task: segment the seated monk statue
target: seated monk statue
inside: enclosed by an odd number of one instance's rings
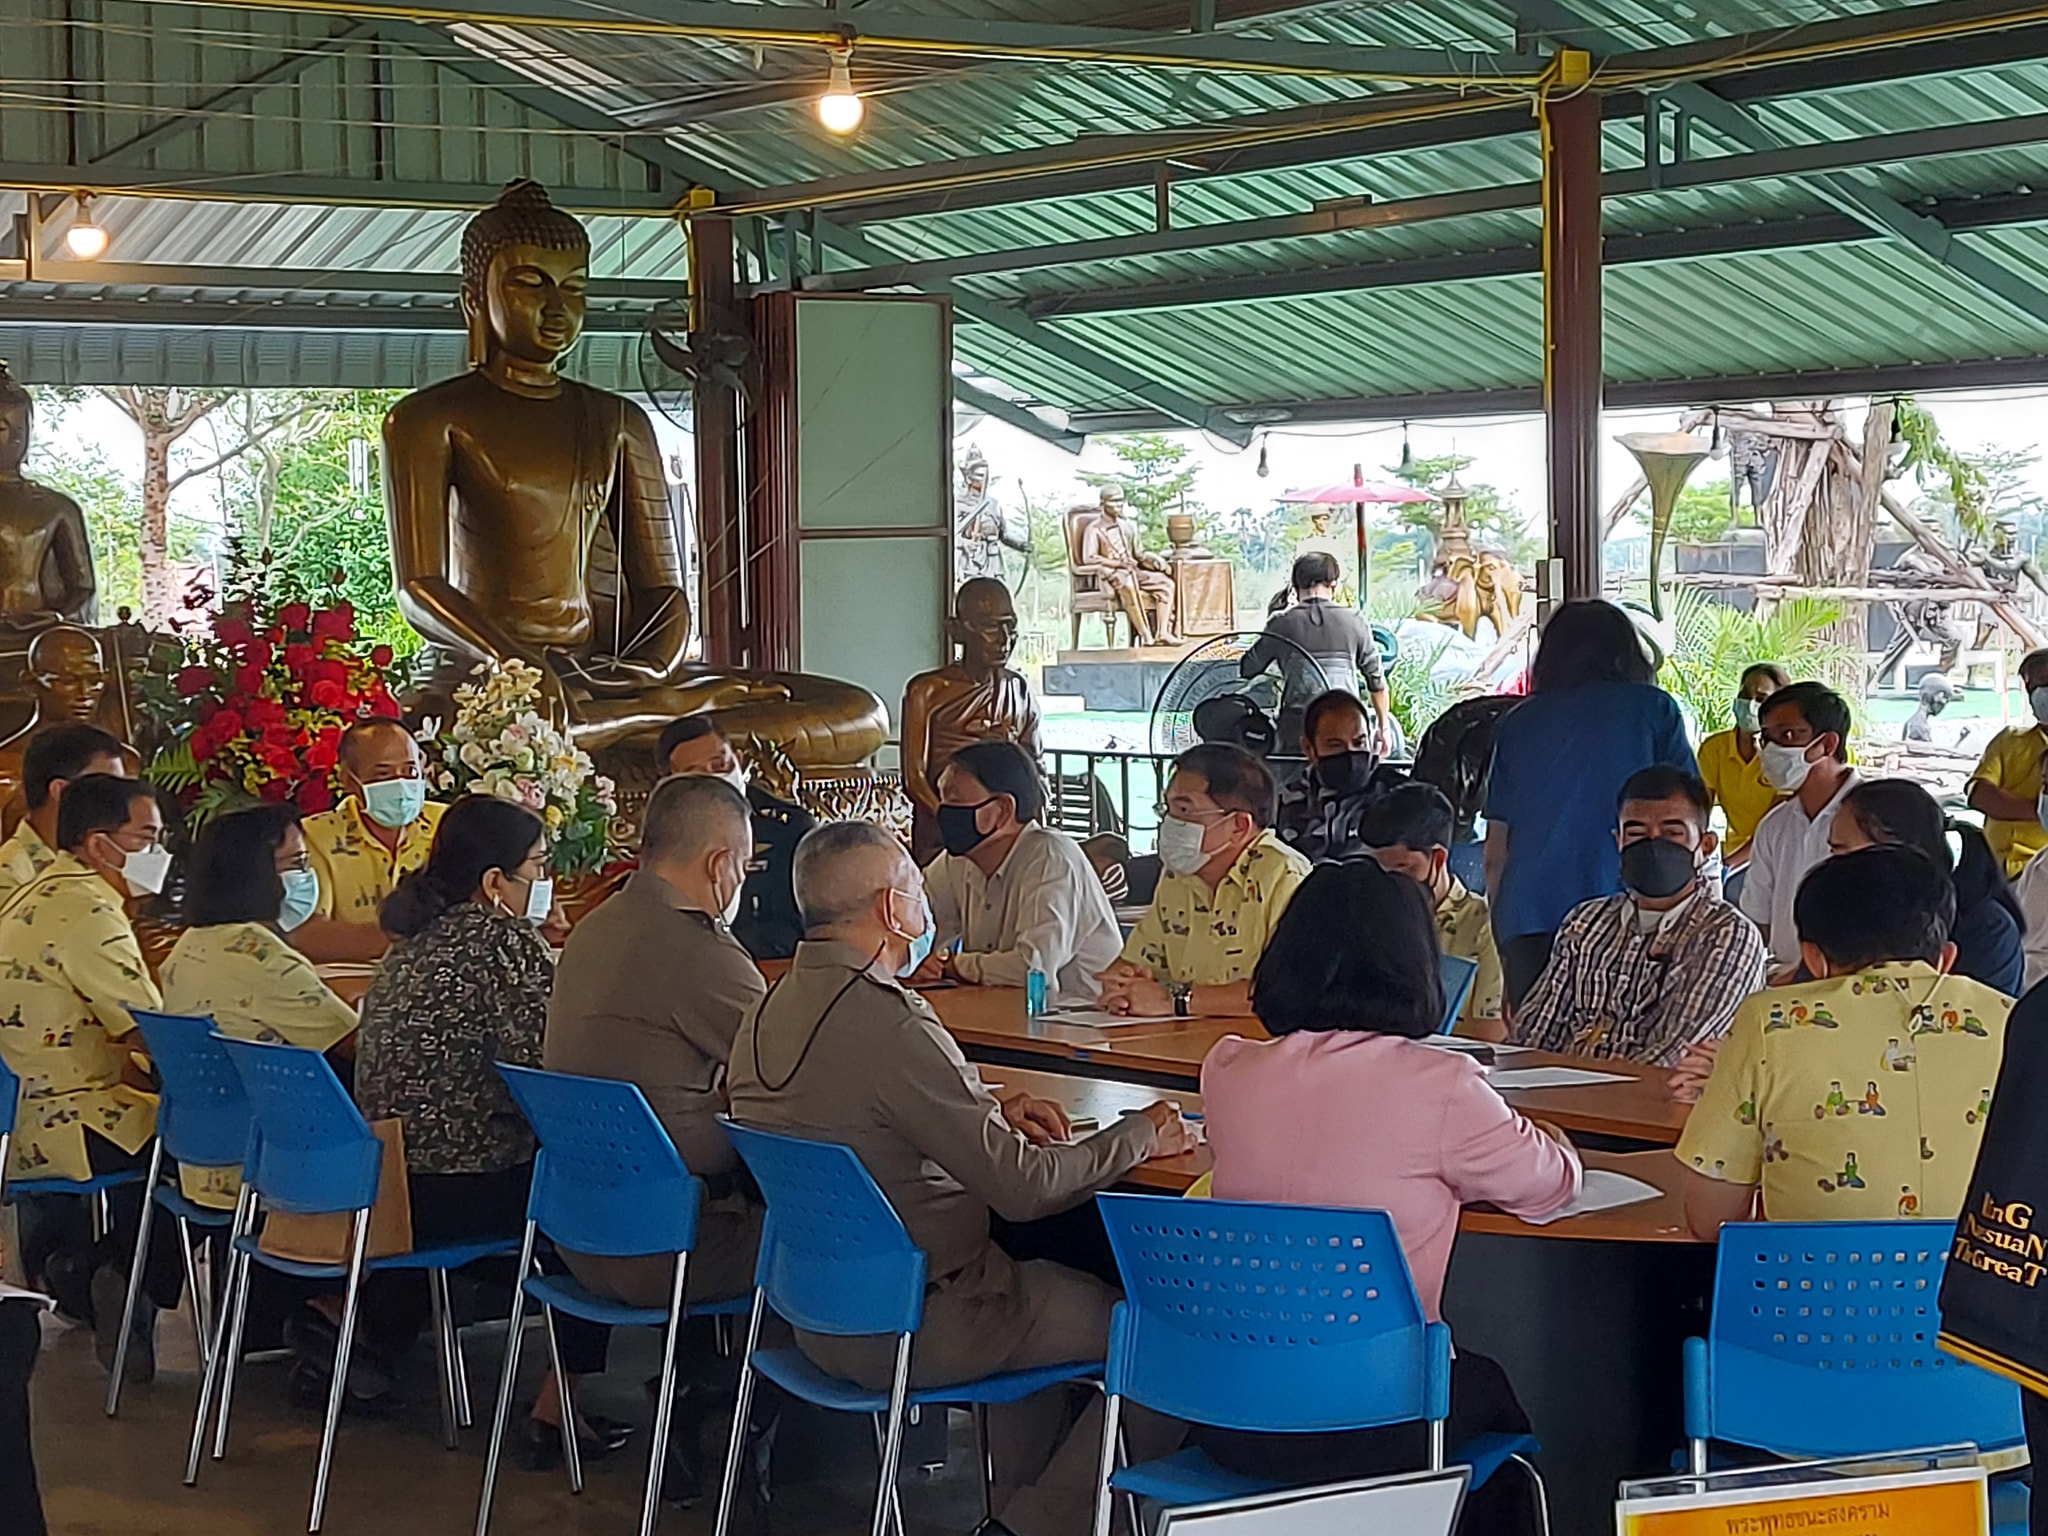
[[[25,631],[57,623],[92,624],[96,580],[83,512],[72,498],[24,477],[21,468],[31,443],[34,420],[33,400],[0,363],[0,626]]]
[[[674,717],[709,712],[730,736],[779,742],[799,767],[858,765],[882,743],[888,726],[881,702],[858,686],[799,674],[738,674],[685,663],[691,620],[682,550],[651,422],[633,401],[561,376],[558,365],[583,327],[590,250],[587,232],[531,181],[518,181],[466,226],[461,242],[462,300],[469,331],[471,371],[400,399],[385,419],[385,487],[399,606],[408,622],[467,666],[517,658],[541,670],[549,708],[587,751],[652,741]]]

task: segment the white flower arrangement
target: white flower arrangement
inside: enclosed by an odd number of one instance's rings
[[[452,794],[483,793],[520,803],[543,818],[551,844],[550,865],[563,874],[595,870],[605,861],[609,820],[617,811],[616,785],[596,770],[591,758],[540,712],[542,673],[527,663],[515,660],[500,664],[483,663],[473,670],[479,681],[463,684],[454,691],[455,716],[445,733],[431,720],[422,729],[437,787]]]

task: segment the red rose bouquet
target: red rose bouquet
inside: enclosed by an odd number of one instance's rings
[[[302,599],[280,603],[245,592],[214,613],[205,631],[183,635],[183,664],[170,675],[168,688],[145,689],[143,703],[168,744],[150,766],[149,777],[174,793],[195,827],[219,812],[247,803],[292,801],[308,814],[327,810],[338,799],[338,742],[344,727],[367,716],[399,714],[386,676],[394,658],[389,646],[368,644],[358,637],[353,609],[345,600],[317,608]]]

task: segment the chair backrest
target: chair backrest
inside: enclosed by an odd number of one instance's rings
[[[1222,1427],[1293,1432],[1355,1428],[1448,1416],[1449,1331],[1427,1321],[1390,1217],[1387,1212],[1104,1193],[1097,1199],[1127,1294],[1113,1321],[1106,1377],[1108,1389],[1170,1416]]]
[[[2014,1384],[1937,1350],[1938,1294],[1954,1228],[1949,1222],[1732,1223],[1721,1231],[1712,1319],[1707,1339],[1687,1342],[1686,1432],[1799,1457],[1833,1457],[1970,1441],[1985,1450],[2021,1441],[2020,1391]]]
[[[766,1198],[768,1208],[755,1277],[776,1312],[798,1328],[831,1336],[914,1333],[920,1324],[927,1273],[926,1254],[914,1245],[899,1216],[852,1149],[842,1144],[810,1140],[728,1124],[733,1143]]]
[[[1441,954],[1439,958],[1440,978],[1445,1000],[1445,1008],[1437,1033],[1447,1034],[1452,1031],[1471,992],[1478,970],[1478,963],[1471,959],[1449,954]]]
[[[284,1045],[243,1041],[215,1035],[243,1082],[257,1133],[246,1173],[266,1206],[300,1215],[366,1210],[375,1204],[384,1144],[370,1128],[321,1052]]]
[[[1081,572],[1082,545],[1086,530],[1099,514],[1099,509],[1091,505],[1078,505],[1069,508],[1062,516],[1062,521],[1070,580],[1070,591],[1079,594],[1097,593],[1100,589],[1100,578],[1093,574]]]
[[[15,1126],[21,1089],[20,1079],[4,1058],[0,1058],[0,1135],[11,1134]],[[4,1179],[6,1170],[0,1166],[0,1179]]]
[[[219,1167],[242,1164],[249,1153],[252,1115],[241,1077],[216,1036],[212,1018],[133,1009],[133,1015],[159,1075],[163,1091],[156,1124],[168,1155],[180,1164],[196,1167]]]
[[[639,1087],[631,1083],[554,1073],[500,1063],[497,1068],[539,1141],[527,1214],[551,1240],[576,1252],[613,1256],[676,1254],[694,1248],[701,1191]]]

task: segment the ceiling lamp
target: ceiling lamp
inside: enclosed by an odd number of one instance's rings
[[[77,212],[64,237],[66,247],[73,257],[82,261],[95,261],[106,252],[109,244],[109,233],[94,221],[91,213],[89,196],[81,192],[76,196]]]
[[[860,125],[865,115],[865,105],[861,96],[855,91],[850,74],[851,47],[836,47],[831,52],[831,65],[826,88],[815,104],[820,123],[829,131],[838,135],[852,134]]]

